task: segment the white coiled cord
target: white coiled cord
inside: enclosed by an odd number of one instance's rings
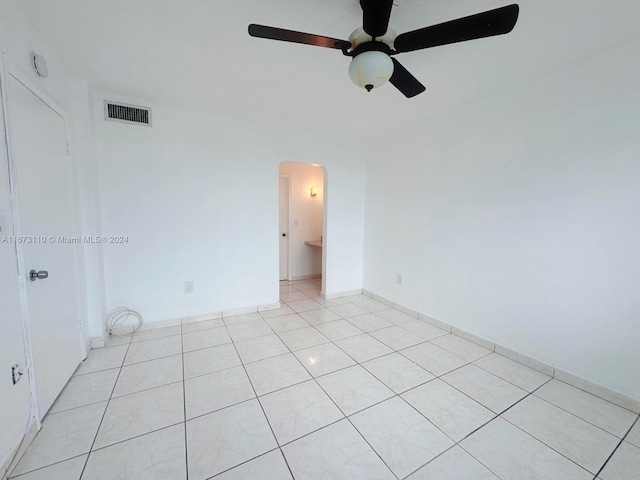
[[[132,325],[133,329],[132,333],[136,333],[142,326],[144,322],[141,314],[136,311],[123,306],[117,307],[110,312],[107,317],[107,325],[109,334],[113,336],[123,336],[115,331],[113,330],[117,327],[121,327],[129,324],[125,322],[131,317],[135,317],[138,321],[137,325]]]

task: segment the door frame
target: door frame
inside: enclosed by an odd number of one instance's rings
[[[290,174],[283,174],[279,173],[279,182],[281,178],[287,179],[287,203],[288,203],[286,211],[287,215],[287,246],[286,250],[287,260],[287,264],[286,281],[291,280],[292,265],[291,264],[292,254],[291,231],[291,214],[292,192],[292,178]],[[281,205],[278,204],[278,212],[280,212]],[[281,233],[279,231],[279,236]]]
[[[12,121],[11,106],[12,99],[9,94],[8,80],[12,77],[64,120],[70,178],[69,186],[72,203],[73,227],[76,233],[80,234],[79,194],[76,163],[70,151],[71,139],[70,114],[37,85],[31,75],[26,74],[2,52],[0,60],[0,107],[3,118],[6,150],[3,154],[7,158],[12,220],[14,235],[19,236],[23,235],[20,202],[14,134],[15,129]],[[31,412],[39,431],[41,427],[42,414],[38,406],[38,394],[36,382],[37,369],[34,364],[31,326],[28,305],[27,274],[23,244],[15,242],[18,273],[19,296],[25,353],[27,364],[24,371],[29,373],[29,383],[32,397]],[[81,244],[74,247],[74,269],[78,284],[76,304],[78,315],[78,338],[81,355],[78,362],[87,356],[87,346],[83,339],[83,329],[82,318],[84,311],[81,295],[84,274],[81,270],[82,258]]]

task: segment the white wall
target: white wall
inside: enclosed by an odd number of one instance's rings
[[[292,280],[314,276],[322,274],[322,249],[306,245],[304,241],[315,241],[320,240],[323,233],[323,172],[321,167],[291,162],[282,162],[279,169],[280,174],[289,175],[290,179],[290,217],[291,229],[289,235],[290,248],[291,252],[290,265]],[[310,196],[310,189],[313,185],[319,191],[315,197]]]
[[[208,114],[148,104],[95,91],[94,98],[96,142],[99,164],[103,235],[128,235],[129,244],[104,246],[104,260],[108,309],[123,304],[139,310],[148,322],[279,302],[278,227],[278,169],[280,162],[289,160],[326,165],[332,176],[333,202],[327,229],[334,232],[335,245],[328,253],[328,269],[332,276],[326,279],[328,292],[362,288],[362,267],[364,176],[363,156],[343,145],[325,145],[322,140],[270,130]],[[153,127],[146,127],[105,121],[101,109],[104,98],[153,107]],[[194,281],[195,293],[184,294],[185,281]]]
[[[34,30],[19,11],[14,0],[0,2],[0,50],[3,54],[3,65],[22,71],[36,86],[68,112],[72,116],[73,158],[81,171],[89,156],[89,146],[80,126],[88,124],[87,84],[70,75],[60,60]],[[23,368],[26,364],[20,308],[16,251],[13,245],[0,243],[0,304],[2,308],[0,319],[0,369],[3,373],[0,378],[0,475],[5,462],[21,440],[27,428],[31,405],[28,379],[26,374],[17,385],[13,386],[9,374],[12,364],[19,363]],[[4,126],[0,123],[1,138],[0,147],[0,216],[4,216],[6,232],[0,232],[0,237],[12,234],[13,217],[10,204],[7,153],[4,141]],[[33,50],[45,56],[49,67],[49,78],[38,78],[30,66],[30,54]],[[83,305],[82,319],[84,323],[85,340],[88,339],[89,312],[83,295],[80,300]],[[85,284],[84,277],[78,280],[81,285]],[[88,206],[84,200],[81,205]]]
[[[640,156],[640,58],[638,41],[613,49],[483,101],[479,101],[416,125],[415,129],[379,146],[367,170],[365,245],[365,288],[392,300],[631,397],[640,400],[640,294]],[[405,286],[395,285],[397,273],[404,274]]]

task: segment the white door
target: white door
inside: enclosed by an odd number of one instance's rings
[[[76,275],[76,250],[80,245],[60,242],[58,237],[74,235],[74,209],[69,158],[67,151],[65,119],[12,76],[8,75],[14,158],[22,235],[33,240],[23,244],[25,275],[31,270],[48,272],[48,279],[27,280],[27,305],[39,415],[42,419],[81,361],[78,298],[78,287]]]
[[[289,201],[290,195],[289,191],[290,187],[290,177],[279,176],[279,239],[280,237],[279,250],[280,280],[288,280],[289,260]]]

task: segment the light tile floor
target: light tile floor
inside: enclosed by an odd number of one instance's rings
[[[133,337],[113,337],[107,347],[92,351],[55,403],[36,438],[10,475],[20,480],[209,479],[410,479],[477,480],[481,479],[618,480],[640,479],[640,422],[636,414],[545,375],[363,295],[327,300],[319,297],[319,280],[281,282],[282,309],[141,331]]]

